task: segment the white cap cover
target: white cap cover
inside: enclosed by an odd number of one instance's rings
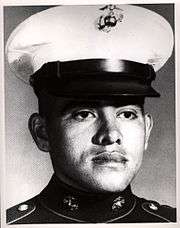
[[[13,31],[8,40],[6,47],[7,56],[10,67],[16,76],[27,82],[29,81],[29,76],[36,72],[45,63],[56,61],[66,61],[86,59],[114,59],[127,60],[152,65],[155,71],[159,70],[165,63],[171,55],[173,47],[173,34],[170,24],[161,16],[154,12],[138,6],[130,5],[124,5],[108,6],[93,5],[89,6],[62,6],[54,7],[36,14],[30,17],[23,22]],[[109,23],[113,19],[115,23],[112,27],[104,24],[108,21],[108,16],[111,17]]]

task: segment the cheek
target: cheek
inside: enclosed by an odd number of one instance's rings
[[[95,129],[91,126],[92,127],[80,128],[82,127],[71,128],[73,127],[64,129],[64,134],[63,136],[64,142],[67,146],[69,152],[71,149],[71,153],[75,155],[73,156],[78,159],[79,158],[91,147],[92,143],[92,138],[94,130]]]
[[[70,141],[73,145],[81,143],[80,144],[88,145],[90,143],[93,136],[97,130],[97,124],[94,122],[89,122],[91,123],[86,123],[70,124],[64,125],[60,128],[62,128],[62,132],[64,132],[64,136],[69,143]]]
[[[124,124],[122,128],[122,135],[123,139],[122,142],[129,156],[131,156],[136,160],[139,158],[141,158],[144,150],[145,140],[145,133],[144,124],[142,123],[134,123],[128,124]]]
[[[95,127],[90,126],[82,125],[61,124],[61,122],[57,123],[57,122],[52,125],[51,124],[49,136],[50,134],[50,140],[52,145],[52,149],[54,153],[58,153],[60,150],[62,155],[63,153],[63,160],[66,159],[71,160],[74,162],[80,158],[83,152],[87,150],[89,147],[91,143],[91,139],[93,134],[93,129],[91,129]]]

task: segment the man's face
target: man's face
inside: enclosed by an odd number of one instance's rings
[[[143,153],[146,147],[151,127],[151,119],[149,115],[144,115],[140,106],[132,104],[126,104],[107,102],[70,102],[59,100],[53,104],[53,111],[46,120],[47,133],[50,147],[50,153],[52,160],[53,166],[57,176],[63,181],[76,187],[89,191],[102,191],[107,192],[123,191],[131,181],[139,169],[142,161]]]

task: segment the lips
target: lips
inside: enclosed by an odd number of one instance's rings
[[[124,164],[128,161],[126,157],[124,157],[121,153],[114,151],[116,152],[112,151],[114,152],[103,152],[99,154],[92,158],[92,161],[97,164],[101,164],[100,165],[113,162],[118,163]]]

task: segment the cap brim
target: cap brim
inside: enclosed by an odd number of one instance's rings
[[[45,90],[49,93],[58,96],[68,97],[93,98],[101,99],[106,98],[127,96],[148,97],[160,97],[160,94],[157,92],[150,86],[138,83],[139,82],[126,81],[122,82],[112,81],[113,82],[105,81],[95,81],[97,82],[91,81],[80,81],[82,82],[76,81],[71,82],[65,85],[58,85],[58,84],[51,86],[49,85]]]

